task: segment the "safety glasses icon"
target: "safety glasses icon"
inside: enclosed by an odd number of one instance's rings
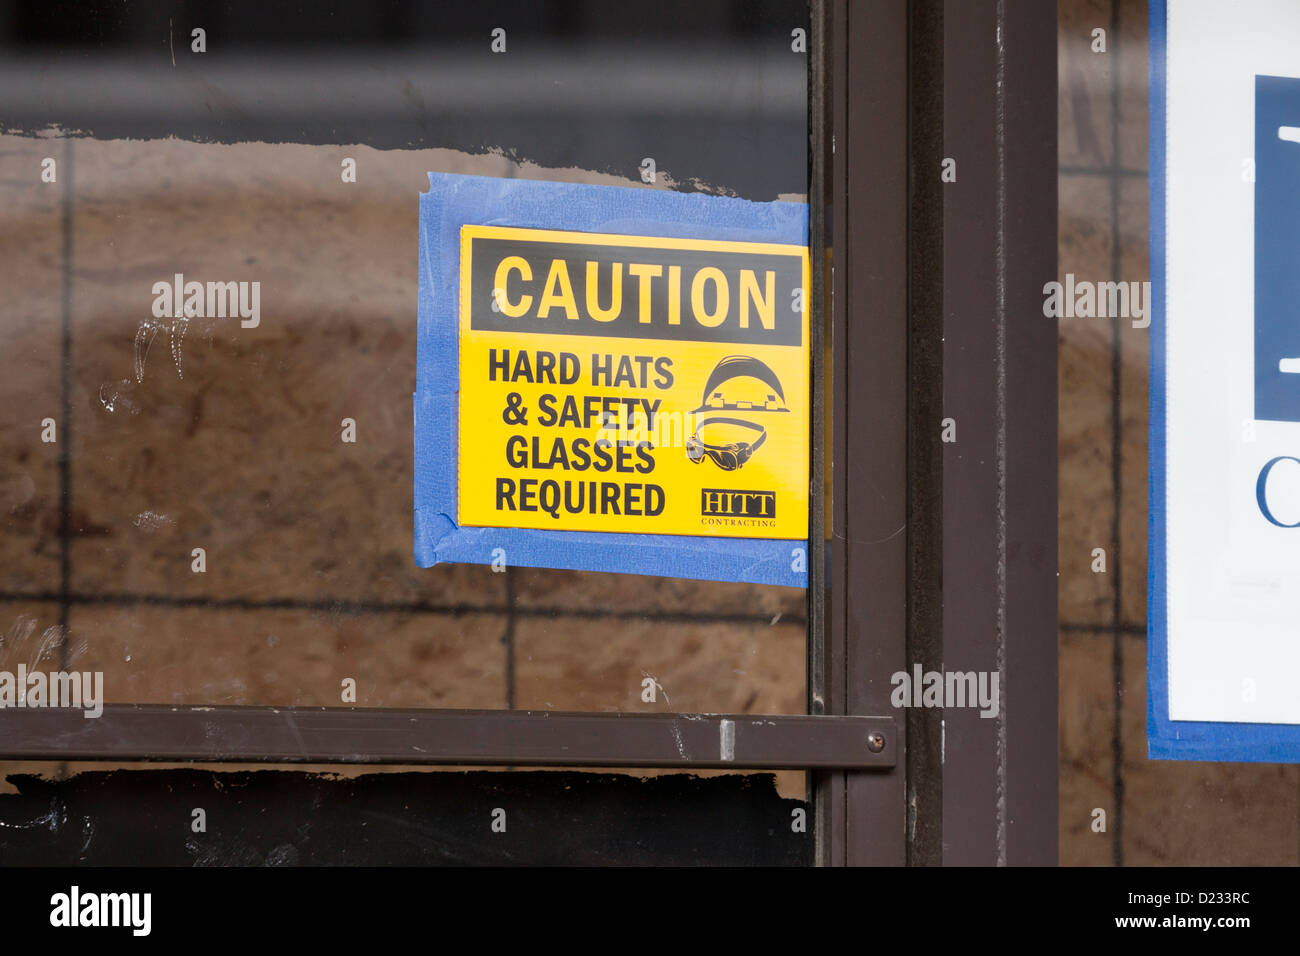
[[[747,443],[730,443],[724,446],[706,445],[693,437],[687,441],[685,448],[687,456],[694,463],[700,463],[706,455],[720,468],[725,471],[732,471],[741,467],[748,459],[752,453],[752,447]]]
[[[723,471],[734,471],[742,467],[765,441],[766,431],[763,426],[742,420],[729,418],[715,417],[700,422],[697,427],[697,432],[685,442],[685,451],[689,460],[696,464],[700,464],[707,455]],[[754,443],[744,441],[715,444],[702,441],[698,436],[700,430],[711,424],[727,424],[739,426],[762,432]]]

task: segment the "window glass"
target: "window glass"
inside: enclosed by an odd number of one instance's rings
[[[1296,864],[1300,838],[1300,767],[1290,764],[1150,760],[1147,754],[1147,552],[1150,329],[1142,327],[1142,316],[1059,318],[1060,590],[1060,859],[1065,865]],[[1150,282],[1148,158],[1148,7],[1139,0],[1060,0],[1059,10],[1059,282]]]
[[[806,629],[804,589],[630,575],[465,565],[417,568],[412,557],[412,393],[415,388],[418,200],[430,171],[627,186],[803,202],[807,189],[807,54],[791,38],[809,26],[804,3],[667,2],[648,7],[595,3],[357,4],[268,4],[176,10],[164,4],[17,5],[0,18],[0,347],[7,371],[0,384],[0,662],[102,671],[107,701],[218,705],[339,705],[351,678],[359,706],[804,713]],[[177,275],[260,284],[257,320],[155,318],[152,287]],[[355,443],[341,440],[347,419],[355,422]]]

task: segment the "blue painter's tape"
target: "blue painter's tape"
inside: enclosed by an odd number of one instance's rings
[[[1167,62],[1167,0],[1150,0],[1150,126],[1149,135],[1150,191],[1150,238],[1152,298],[1150,389],[1148,610],[1148,754],[1151,759],[1252,762],[1300,762],[1300,726],[1286,725],[1169,720],[1167,568],[1166,358],[1167,338],[1166,282]]]
[[[460,527],[456,523],[459,268],[461,226],[476,224],[649,236],[807,245],[808,213],[806,204],[780,202],[758,203],[738,199],[655,190],[430,173],[430,192],[420,195],[417,387],[414,397],[414,554],[417,565],[428,567],[440,562],[491,563],[498,548],[510,565],[617,572],[806,587],[807,541]]]

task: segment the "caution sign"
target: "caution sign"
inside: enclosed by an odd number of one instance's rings
[[[806,539],[808,533],[809,259],[804,246],[466,225],[460,228],[457,523],[461,526],[774,539]]]

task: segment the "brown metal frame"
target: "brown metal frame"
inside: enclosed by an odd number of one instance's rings
[[[945,142],[960,159],[958,182],[945,187],[944,258],[944,405],[958,420],[958,442],[944,447],[943,503],[945,588],[944,663],[953,670],[998,670],[1002,686],[1001,716],[989,721],[966,709],[947,718],[943,800],[944,862],[959,864],[1051,864],[1057,862],[1057,329],[1042,313],[1042,286],[1056,277],[1057,204],[1056,4],[1019,0],[974,4],[947,0],[943,13]]]
[[[831,95],[814,110],[812,190],[829,208],[833,423],[832,547],[827,636],[810,694],[830,715],[890,712],[891,674],[912,669],[993,672],[1001,679],[1000,715],[986,720],[970,707],[952,712],[912,707],[901,722],[903,760],[889,773],[835,771],[817,776],[818,862],[832,864],[1048,864],[1057,859],[1056,330],[1041,314],[1041,287],[1056,275],[1056,5],[1038,0],[815,0],[813,16],[816,59],[812,68]],[[957,419],[957,442],[941,443],[941,419]],[[940,180],[943,158],[957,160],[956,182]]]
[[[108,705],[100,717],[89,719],[76,710],[18,710],[1,718],[0,758],[18,759],[106,760],[541,766],[674,767],[738,769],[889,768],[897,762],[893,718],[826,718],[803,716],[652,714],[603,714],[535,711],[409,710],[367,708],[174,707],[163,705]]]
[[[829,626],[826,634],[823,693],[827,714],[889,713],[890,674],[902,669],[906,634],[907,290],[907,8],[903,2],[856,4],[831,0],[814,5],[814,27],[821,72],[830,91],[825,129],[814,145],[826,183],[813,182],[813,195],[828,195],[831,257],[830,296],[832,410],[832,531]],[[819,865],[904,862],[904,773],[896,771],[882,776],[835,770],[818,778],[815,817]]]

